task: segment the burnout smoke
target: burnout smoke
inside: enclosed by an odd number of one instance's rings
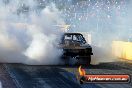
[[[96,64],[104,62],[110,62],[117,61],[117,59],[113,58],[112,54],[112,41],[118,40],[119,41],[126,41],[130,40],[132,32],[132,25],[131,27],[132,19],[132,4],[131,0],[75,0],[77,1],[73,1],[69,4],[71,4],[68,9],[63,12],[68,14],[65,15],[71,25],[71,30],[68,31],[73,32],[89,32],[89,35],[90,33],[92,37],[92,41],[93,53],[92,60],[93,64]]]
[[[27,0],[29,1],[23,0],[24,1],[18,0],[1,0],[0,3],[0,49],[0,62],[17,63],[36,64],[43,64],[47,65],[52,64],[58,64],[59,62],[59,58],[62,52],[60,51],[62,50],[57,49],[58,39],[61,36],[62,32],[61,30],[57,29],[55,29],[53,25],[60,24],[58,25],[63,25],[65,24],[62,18],[60,18],[60,11],[56,8],[55,4],[52,3],[48,5],[43,8],[38,8],[37,5],[37,1],[33,0]]]

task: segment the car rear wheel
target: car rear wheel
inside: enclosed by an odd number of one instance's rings
[[[85,66],[90,65],[91,61],[91,56],[89,55],[90,56],[82,57],[77,57],[79,58],[72,57],[68,56],[70,57],[63,57],[63,61],[65,65],[87,65]]]
[[[83,57],[78,60],[78,64],[81,65],[90,65],[91,61],[91,56],[86,56],[88,57]]]

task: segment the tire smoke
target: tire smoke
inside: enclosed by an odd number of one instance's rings
[[[43,8],[37,8],[37,2],[36,2],[33,0],[27,0],[29,1],[23,0],[24,1],[18,0],[2,0],[4,1],[0,1],[0,45],[0,62],[5,63],[21,63],[35,65],[37,65],[44,64],[42,65],[58,64],[60,60],[59,59],[60,55],[61,57],[62,51],[56,48],[57,45],[59,40],[58,38],[61,36],[62,32],[60,29],[56,29],[53,25],[59,24],[57,25],[63,25],[65,24],[63,20],[60,16],[60,12],[61,13],[56,7],[55,4],[52,3]]]
[[[74,4],[69,7],[69,10],[64,12],[71,13],[69,17],[69,13],[67,17],[67,19],[70,19],[71,21],[71,25],[73,25],[69,31],[72,32],[89,32],[90,35],[91,33],[92,43],[91,45],[93,49],[92,63],[95,64],[106,62],[111,62],[120,60],[116,58],[112,55],[112,42],[115,41],[131,41],[132,37],[132,25],[131,27],[132,19],[132,11],[131,7],[132,5],[132,1],[128,0],[129,1],[121,0],[95,0],[97,1],[91,0],[87,0],[83,1],[80,0],[76,1],[75,0]]]

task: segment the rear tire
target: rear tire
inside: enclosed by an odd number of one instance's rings
[[[91,62],[91,56],[87,56],[87,57],[80,58],[78,61],[79,66],[80,65],[84,65],[89,66]]]
[[[86,59],[88,60],[87,64],[90,65],[91,61],[91,56],[90,56]]]
[[[91,62],[91,55],[88,56],[80,58],[76,58],[75,64],[74,62],[73,64],[74,60],[71,60],[74,58],[70,57],[63,57],[63,60],[62,58],[64,65],[84,65],[89,66]]]

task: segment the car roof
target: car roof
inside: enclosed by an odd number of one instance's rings
[[[64,35],[83,35],[80,33],[64,33]]]

